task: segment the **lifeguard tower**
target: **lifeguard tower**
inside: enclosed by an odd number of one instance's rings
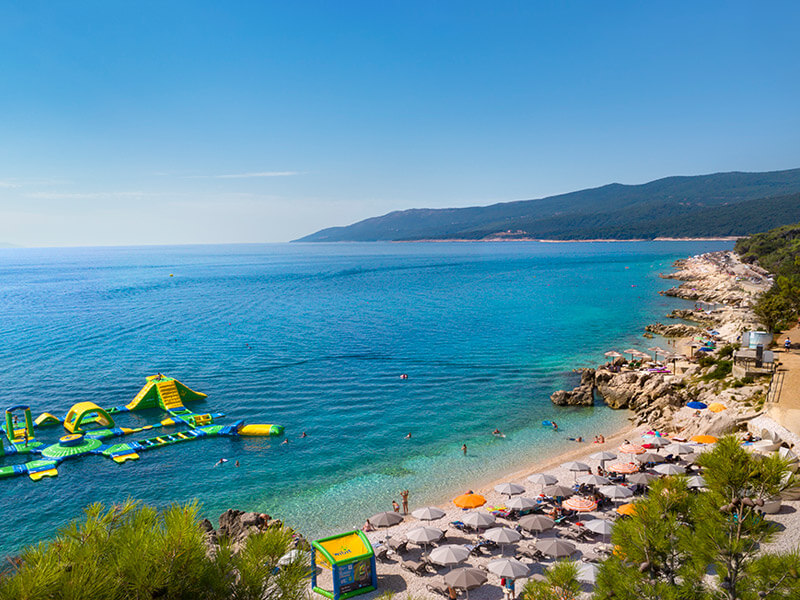
[[[315,541],[311,545],[312,587],[314,591],[332,600],[345,600],[354,596],[377,590],[376,562],[373,549],[368,539],[361,531],[356,530],[347,533],[339,534]],[[317,585],[317,565],[329,571],[332,578],[332,590],[323,589]]]

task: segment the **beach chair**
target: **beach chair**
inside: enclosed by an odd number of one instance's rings
[[[443,582],[435,582],[426,584],[426,589],[430,592],[444,597],[449,599],[449,594],[447,586]]]
[[[390,562],[388,557],[388,553],[389,549],[386,545],[381,545],[374,549],[376,561],[377,560],[384,563]]]
[[[461,521],[454,521],[450,522],[451,526],[460,531],[462,531],[466,532],[470,531],[470,528]]]
[[[581,561],[586,562],[595,563],[599,563],[605,560],[606,556],[603,556],[592,551],[588,551],[583,553],[581,557]]]
[[[407,541],[396,538],[388,538],[386,541],[386,545],[394,552],[399,555],[407,552]]]
[[[412,573],[417,575],[421,575],[425,574],[428,570],[428,566],[423,562],[419,561],[407,560],[403,560],[400,567]]]

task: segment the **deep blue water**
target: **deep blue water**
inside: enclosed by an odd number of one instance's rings
[[[605,350],[653,345],[640,335],[644,326],[683,302],[656,294],[673,283],[657,278],[679,257],[732,246],[721,242],[640,242],[636,243],[468,243],[277,245],[48,249],[0,249],[0,382],[4,406],[20,403],[61,415],[74,403],[86,399],[108,408],[130,401],[149,375],[161,371],[210,396],[202,409],[227,413],[225,424],[237,419],[285,425],[290,444],[267,438],[210,439],[143,453],[141,460],[120,465],[94,455],[61,464],[58,477],[35,483],[23,477],[0,481],[0,513],[3,517],[0,553],[16,551],[23,544],[45,538],[95,500],[112,503],[130,496],[159,505],[198,499],[210,517],[230,507],[269,512],[313,536],[360,524],[371,513],[387,508],[400,489],[410,488],[412,506],[437,501],[564,449],[568,437],[610,433],[626,423],[626,414],[604,408],[554,408],[549,393],[572,383],[571,368],[599,363]],[[560,433],[542,428],[542,419],[557,418]],[[497,426],[508,435],[504,440],[488,435]],[[126,423],[159,416],[147,415],[123,418]],[[463,442],[470,448],[465,458],[459,450]],[[221,456],[231,461],[214,468]]]

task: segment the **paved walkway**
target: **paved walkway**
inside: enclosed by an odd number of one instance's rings
[[[797,326],[775,338],[779,347],[776,351],[776,358],[780,361],[779,372],[783,372],[783,382],[777,402],[768,404],[768,415],[793,433],[800,435],[800,352],[797,348],[800,344],[800,326]],[[787,335],[796,347],[788,352],[783,350],[783,343]]]

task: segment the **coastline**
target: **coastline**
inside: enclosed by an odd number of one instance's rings
[[[437,238],[414,240],[384,240],[390,243],[440,243],[455,242],[459,243],[472,242],[527,242],[550,243],[607,243],[668,241],[673,242],[700,242],[723,241],[735,241],[745,236],[704,237],[698,238],[675,238],[671,237],[616,239],[608,238],[586,239],[553,239],[520,237],[516,238],[500,236],[490,238],[472,239],[464,238],[442,239]],[[327,243],[354,243],[344,241],[340,242],[324,242]]]

